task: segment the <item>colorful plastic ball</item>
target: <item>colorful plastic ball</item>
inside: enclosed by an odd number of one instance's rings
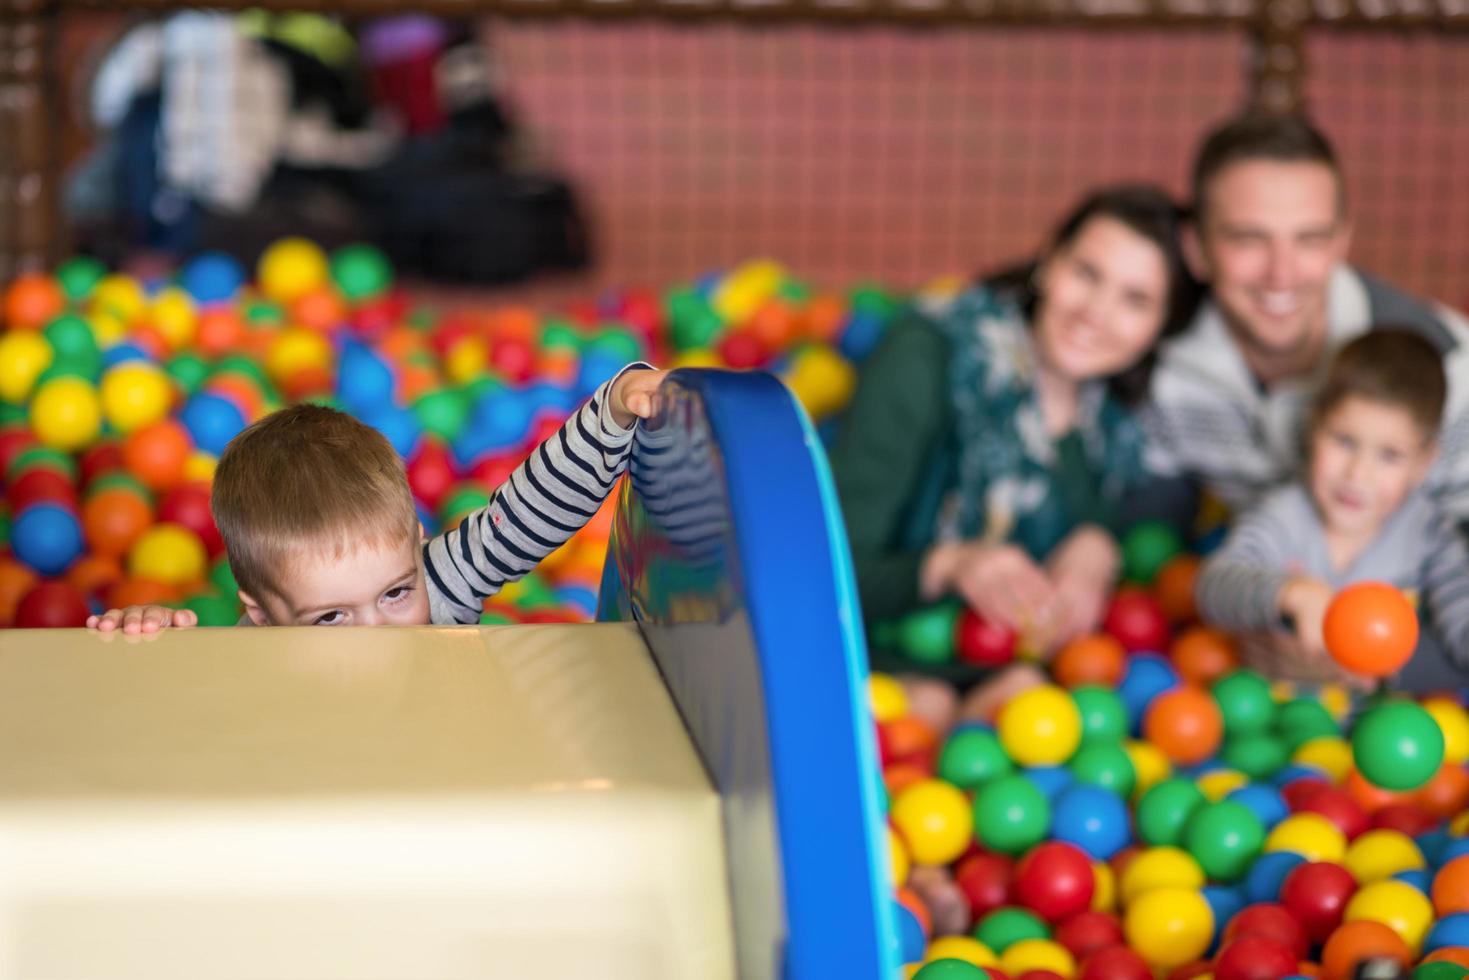
[[[1293,869],[1306,863],[1302,856],[1288,851],[1278,851],[1262,855],[1253,862],[1245,875],[1242,886],[1246,899],[1252,903],[1271,902],[1277,901],[1285,879]]]
[[[176,586],[204,580],[207,567],[207,556],[203,545],[194,533],[179,525],[163,523],[148,529],[134,544],[128,555],[128,572],[134,577]]]
[[[1133,526],[1124,533],[1121,540],[1124,576],[1128,581],[1146,584],[1152,583],[1162,568],[1183,550],[1183,543],[1177,532],[1168,524],[1157,521],[1144,521]]]
[[[983,968],[970,962],[954,957],[945,957],[928,961],[912,974],[912,980],[989,980],[992,975]]]
[[[193,447],[188,431],[179,423],[170,419],[165,419],[131,432],[123,442],[123,458],[127,469],[146,486],[155,490],[166,489],[182,482],[186,463]]]
[[[951,662],[954,656],[953,641],[956,623],[960,610],[956,603],[944,602],[911,612],[899,619],[895,638],[899,649],[908,657],[921,663],[934,664]]]
[[[1407,883],[1425,895],[1430,895],[1432,883],[1432,873],[1426,869],[1411,869],[1398,872],[1393,875],[1391,879]]]
[[[1469,968],[1469,947],[1463,946],[1442,946],[1425,955],[1423,964],[1447,963]]]
[[[1266,828],[1271,828],[1290,814],[1290,809],[1281,794],[1270,786],[1257,782],[1230,792],[1225,799],[1245,805],[1250,809]]]
[[[1438,771],[1417,793],[1418,802],[1426,812],[1438,820],[1446,819],[1464,810],[1469,804],[1469,771],[1462,764],[1446,760]]]
[[[38,330],[65,309],[66,298],[60,286],[50,276],[40,273],[26,273],[15,278],[6,291],[4,299],[4,322],[12,330]]]
[[[1423,709],[1430,714],[1439,725],[1444,737],[1445,748],[1444,755],[1446,763],[1462,764],[1469,760],[1469,714],[1458,704],[1446,698],[1427,698],[1422,703]]]
[[[1129,725],[1126,709],[1118,695],[1105,687],[1088,685],[1074,688],[1070,693],[1080,715],[1083,741],[1118,741],[1126,737]]]
[[[245,273],[237,261],[228,255],[218,252],[207,252],[201,254],[186,264],[180,274],[180,284],[197,303],[206,304],[232,299],[245,283]]]
[[[13,331],[0,336],[0,400],[13,403],[23,403],[30,394],[37,381],[54,360],[54,352],[49,342],[39,333],[30,331]]]
[[[428,392],[415,400],[412,407],[423,429],[450,443],[458,436],[469,414],[469,403],[461,392],[451,389]]]
[[[1011,904],[1014,863],[1010,858],[1000,854],[979,852],[962,859],[955,871],[955,882],[964,894],[975,918],[982,918],[992,911]]]
[[[1100,787],[1109,790],[1124,799],[1130,798],[1136,782],[1136,778],[1132,763],[1126,751],[1118,741],[1094,741],[1084,743],[1067,765],[1077,782]]]
[[[1264,780],[1269,778],[1287,762],[1287,749],[1276,736],[1267,731],[1227,738],[1218,757],[1224,764],[1237,770],[1254,780]]]
[[[1184,828],[1193,812],[1206,803],[1203,794],[1191,780],[1179,776],[1162,781],[1150,788],[1139,800],[1136,810],[1136,824],[1140,839],[1150,845],[1177,845],[1182,841]]]
[[[188,431],[195,445],[199,448],[216,456],[221,455],[231,440],[245,428],[247,421],[239,407],[229,399],[206,390],[198,393],[189,398],[179,416],[179,420]]]
[[[1308,740],[1299,746],[1291,756],[1291,762],[1312,767],[1320,771],[1333,782],[1340,782],[1346,779],[1352,768],[1352,750],[1350,744],[1340,737],[1332,736],[1323,736]]]
[[[1211,627],[1195,626],[1176,637],[1170,652],[1171,659],[1182,679],[1187,683],[1206,688],[1238,667],[1238,658],[1233,640],[1223,631]]]
[[[1341,862],[1359,883],[1363,885],[1389,878],[1400,871],[1422,868],[1427,865],[1417,845],[1409,836],[1393,830],[1375,829],[1363,833],[1349,844]]]
[[[922,961],[927,940],[926,929],[916,913],[901,901],[894,900],[893,905],[893,916],[896,927],[896,945],[900,962],[907,963]]]
[[[40,503],[27,508],[13,517],[10,533],[12,551],[18,560],[45,577],[59,575],[82,554],[83,540],[80,525],[75,514],[68,508],[48,503]]]
[[[1361,582],[1347,587],[1339,592],[1328,607],[1323,624],[1323,633],[1328,651],[1337,662],[1353,673],[1369,677],[1382,677],[1396,672],[1410,658],[1417,643],[1419,628],[1417,615],[1411,603],[1398,589],[1382,582]]]
[[[21,598],[14,615],[14,626],[21,628],[64,628],[85,626],[90,611],[84,598],[77,590],[64,582],[49,581],[37,584]]]
[[[1156,654],[1139,654],[1129,658],[1126,672],[1117,691],[1136,727],[1140,730],[1148,708],[1156,697],[1177,687],[1181,681],[1172,666],[1162,657]]]
[[[980,788],[973,803],[974,832],[981,844],[990,849],[1004,854],[1019,854],[1043,840],[1051,823],[1051,806],[1044,794],[1022,775],[1012,775],[994,779]]]
[[[1118,944],[1099,950],[1084,960],[1077,980],[1153,980],[1153,971],[1139,954],[1125,946]]]
[[[1144,591],[1124,588],[1115,595],[1104,616],[1103,626],[1106,632],[1118,639],[1129,652],[1151,651],[1155,652],[1167,649],[1170,632],[1169,621],[1156,601]]]
[[[1205,761],[1218,750],[1223,734],[1223,721],[1218,705],[1208,693],[1191,686],[1181,686],[1161,694],[1149,704],[1143,725],[1143,734],[1146,739],[1159,747],[1170,760],[1181,765],[1193,765]]]
[[[1115,915],[1093,910],[1085,910],[1067,918],[1056,927],[1052,938],[1070,951],[1078,960],[1082,960],[1099,951],[1125,942],[1120,920]]]
[[[63,376],[41,383],[32,400],[29,412],[30,425],[37,438],[44,444],[68,451],[77,450],[93,442],[100,431],[102,419],[101,408],[95,387],[80,378]]]
[[[1022,939],[1010,945],[1000,956],[1000,967],[1009,974],[1018,978],[1032,972],[1048,971],[1058,977],[1069,978],[1074,975],[1076,968],[1075,958],[1065,947],[1048,939]]]
[[[141,361],[129,361],[112,367],[104,373],[100,388],[101,403],[104,416],[112,429],[124,434],[163,418],[168,412],[173,396],[172,386],[168,375],[156,365]]]
[[[1123,744],[1132,762],[1136,778],[1135,795],[1140,795],[1172,774],[1172,767],[1168,760],[1158,748],[1147,742],[1136,740],[1128,740]]]
[[[1268,682],[1257,673],[1247,670],[1239,670],[1220,679],[1211,691],[1220,709],[1226,732],[1230,737],[1268,732],[1275,716],[1275,702]]]
[[[1469,913],[1469,853],[1447,860],[1438,870],[1434,878],[1431,894],[1436,911],[1440,915],[1447,915],[1455,913]]]
[[[907,697],[902,683],[889,674],[874,672],[868,678],[869,703],[875,721],[882,722],[892,721],[909,713],[909,707]],[[425,443],[423,453],[437,444]],[[416,495],[424,500],[424,495],[414,488]],[[436,503],[437,500],[430,501],[425,498],[425,503]],[[412,481],[410,465],[410,486]],[[435,497],[442,497],[441,492]]]
[[[55,277],[67,299],[74,303],[87,299],[98,284],[107,274],[106,265],[91,256],[74,256],[62,262],[57,268]]]
[[[1007,627],[991,623],[966,607],[960,612],[955,625],[954,647],[959,661],[983,667],[1000,667],[1014,659],[1017,640],[1015,632]]]
[[[783,379],[812,419],[820,420],[833,415],[847,406],[856,388],[857,373],[853,365],[832,348],[821,345],[807,345],[795,353],[790,369],[783,374]],[[772,343],[773,337],[756,331],[755,335],[766,349],[781,349]]]
[[[1226,944],[1248,935],[1262,936],[1280,944],[1291,952],[1293,960],[1305,959],[1309,951],[1310,941],[1303,927],[1284,906],[1271,902],[1262,902],[1249,905],[1232,917],[1223,934],[1223,939]]]
[[[1428,931],[1423,942],[1423,952],[1432,952],[1444,947],[1462,947],[1469,946],[1469,913],[1452,913],[1437,920]]]
[[[1159,888],[1142,894],[1128,907],[1124,921],[1124,929],[1129,945],[1156,969],[1167,970],[1198,959],[1207,948],[1214,932],[1213,910],[1197,890]]]
[[[1022,765],[1053,765],[1067,761],[1076,750],[1081,738],[1081,718],[1075,703],[1069,694],[1059,687],[1046,685],[1027,690],[1012,698],[1001,708],[998,718],[998,732],[1001,741],[1010,757]]]
[[[1279,901],[1300,923],[1312,943],[1321,943],[1341,924],[1348,901],[1357,889],[1357,882],[1348,870],[1339,864],[1323,862],[1309,862],[1291,869],[1281,886]]]
[[[1023,770],[1024,776],[1044,794],[1048,800],[1054,801],[1059,794],[1074,784],[1077,780],[1066,766],[1045,766],[1043,767],[1029,767]]]
[[[1119,876],[1119,895],[1125,907],[1144,893],[1161,888],[1196,890],[1204,886],[1206,878],[1203,870],[1193,856],[1176,847],[1162,846],[1146,849],[1129,861]]]
[[[1193,812],[1184,830],[1184,846],[1199,862],[1211,879],[1224,882],[1233,882],[1242,876],[1256,857],[1264,843],[1265,829],[1253,812],[1243,804],[1226,801],[1205,804]]]
[[[994,733],[983,728],[970,728],[954,732],[944,745],[938,760],[937,773],[940,778],[962,789],[973,790],[993,779],[1011,774],[1015,768]]]
[[[1009,947],[1018,942],[1029,940],[1045,940],[1050,938],[1050,930],[1043,920],[1029,910],[1016,907],[1005,907],[993,911],[981,918],[974,929],[974,938],[983,943],[996,954],[1002,957]]]
[[[978,940],[968,936],[953,935],[935,936],[929,945],[926,954],[927,962],[949,959],[958,960],[977,967],[984,966],[997,966],[999,961],[994,952]]]
[[[1126,671],[1126,652],[1119,641],[1110,635],[1098,634],[1075,639],[1069,642],[1052,658],[1051,669],[1057,683],[1069,688],[1093,685],[1112,688],[1120,682]]]
[[[210,488],[205,484],[184,484],[167,492],[159,502],[157,519],[161,522],[176,524],[188,530],[198,537],[211,559],[217,557],[224,552],[224,542],[214,522],[210,504]]]
[[[1413,953],[1396,931],[1377,921],[1354,921],[1345,923],[1333,932],[1324,945],[1321,958],[1322,980],[1354,980],[1358,966],[1365,960],[1378,958],[1394,961],[1404,969],[1411,965]]]
[[[1276,732],[1292,753],[1303,744],[1317,737],[1338,737],[1341,729],[1324,705],[1312,698],[1296,698],[1280,706],[1276,716]]]
[[[1214,980],[1270,980],[1287,976],[1295,971],[1299,963],[1299,958],[1283,945],[1265,936],[1251,934],[1242,936],[1224,946],[1215,961],[1213,973]]]
[[[1236,790],[1249,784],[1249,777],[1235,769],[1210,767],[1197,778],[1197,785],[1208,801],[1219,802]]]
[[[78,499],[74,482],[62,473],[50,468],[39,467],[27,470],[12,478],[6,490],[6,500],[12,512],[16,513],[33,504],[47,502],[74,508]]]
[[[1267,835],[1264,845],[1265,852],[1288,851],[1299,854],[1309,861],[1320,862],[1340,862],[1346,851],[1346,838],[1338,827],[1321,815],[1312,813],[1297,813],[1282,821]]]
[[[1394,699],[1369,708],[1357,724],[1352,737],[1353,758],[1359,772],[1374,785],[1391,790],[1410,790],[1419,788],[1435,775],[1444,760],[1444,740],[1442,730],[1432,716],[1415,702]]]
[[[1390,879],[1371,883],[1360,888],[1348,902],[1343,921],[1349,923],[1364,920],[1377,922],[1391,927],[1410,949],[1416,953],[1434,919],[1433,908],[1429,899],[1416,889],[1403,882]]]
[[[1129,843],[1130,831],[1126,805],[1121,798],[1106,790],[1091,786],[1077,785],[1066,790],[1057,798],[1052,823],[1052,835],[1055,839],[1076,845],[1095,859],[1107,860]]]
[[[937,748],[937,735],[932,726],[922,719],[911,715],[898,718],[878,726],[878,742],[882,764],[886,767],[895,764],[912,764],[927,770],[931,770]],[[527,590],[523,585],[519,590],[502,590],[500,597],[502,601],[514,601],[517,593],[523,596]]]
[[[287,303],[301,295],[324,284],[328,278],[328,265],[326,257],[319,246],[303,238],[287,238],[278,241],[267,248],[261,257],[257,269],[257,281],[266,296],[280,303]]]
[[[1469,967],[1454,963],[1441,962],[1437,963],[1422,963],[1414,969],[1411,980],[1460,980],[1469,975]]]
[[[1116,874],[1108,863],[1103,861],[1093,861],[1093,870],[1096,886],[1094,892],[1092,907],[1092,911],[1112,913],[1117,907],[1117,887]]]
[[[1060,842],[1048,842],[1039,845],[1026,854],[1016,867],[1013,891],[1017,900],[1049,922],[1056,923],[1090,908],[1095,886],[1090,858],[1077,848]]]

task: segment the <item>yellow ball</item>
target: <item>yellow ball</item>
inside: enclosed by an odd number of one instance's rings
[[[1196,779],[1196,785],[1203,795],[1211,802],[1218,802],[1231,792],[1249,783],[1249,778],[1244,773],[1229,769],[1222,769],[1209,772]]]
[[[1434,909],[1428,897],[1408,883],[1395,880],[1384,880],[1365,885],[1348,902],[1343,918],[1344,922],[1366,920],[1379,922],[1394,930],[1416,956],[1434,919]]]
[[[950,935],[935,938],[929,945],[925,958],[925,963],[940,959],[956,959],[980,967],[999,966],[1000,960],[987,945],[969,936]]]
[[[1374,829],[1361,834],[1347,846],[1342,863],[1358,882],[1363,885],[1389,878],[1401,871],[1426,868],[1426,862],[1421,851],[1412,839],[1399,831],[1387,829]]]
[[[1058,765],[1068,760],[1075,751],[1081,739],[1081,718],[1075,702],[1067,692],[1053,685],[1044,685],[1027,690],[1013,698],[1001,709],[998,720],[998,734],[1003,746],[1012,759],[1023,766]]]
[[[142,361],[126,361],[107,370],[103,375],[100,387],[102,410],[109,424],[120,433],[126,434],[162,419],[168,412],[173,400],[173,384],[166,372],[155,364]]]
[[[187,482],[206,483],[212,483],[218,461],[216,457],[204,450],[194,450],[186,459],[184,470],[184,477]]]
[[[51,345],[39,331],[12,331],[0,337],[0,400],[16,404],[23,403],[29,395],[38,378],[51,364],[54,358],[54,351]]]
[[[1327,684],[1322,686],[1317,695],[1318,699],[1336,721],[1340,723],[1346,719],[1352,707],[1353,698],[1350,692],[1343,686],[1339,684]]]
[[[106,313],[127,326],[137,319],[147,306],[147,299],[141,286],[135,278],[121,274],[114,274],[106,277],[98,283],[91,296],[89,310],[96,313]]]
[[[893,884],[894,889],[902,887],[906,882],[910,867],[910,859],[906,847],[901,836],[889,825],[886,830]]]
[[[856,387],[856,369],[836,351],[826,345],[810,345],[798,353],[784,379],[786,383],[811,418],[820,420],[846,407]]]
[[[1346,851],[1346,838],[1339,828],[1323,816],[1313,813],[1299,813],[1286,818],[1274,827],[1267,836],[1263,848],[1265,852],[1285,851],[1298,854],[1310,861],[1340,863]]]
[[[331,343],[321,334],[308,328],[292,327],[280,331],[271,341],[266,356],[265,368],[274,381],[281,383],[303,369],[317,369],[329,367],[333,358]]]
[[[197,313],[193,297],[182,288],[171,286],[161,291],[154,299],[149,310],[149,319],[163,337],[172,350],[180,350],[191,344],[196,334]]]
[[[1322,736],[1308,741],[1299,746],[1291,758],[1292,763],[1318,768],[1333,782],[1339,783],[1346,778],[1353,764],[1351,745],[1344,739],[1334,736]]]
[[[31,402],[29,416],[31,428],[39,440],[48,446],[69,451],[80,449],[92,443],[100,432],[102,419],[100,402],[95,388],[87,382],[77,377],[63,376],[48,381],[40,386]]]
[[[1469,713],[1452,701],[1441,698],[1432,698],[1423,702],[1423,707],[1438,724],[1443,733],[1445,745],[1444,761],[1453,764],[1462,764],[1469,759]]]
[[[1064,978],[1072,978],[1076,970],[1076,963],[1072,954],[1063,946],[1051,940],[1031,938],[1017,941],[1006,948],[1000,957],[1000,968],[1011,976],[1018,976],[1030,970],[1049,970]]]
[[[868,680],[869,699],[874,718],[879,723],[891,721],[909,714],[908,698],[902,684],[890,675],[882,673],[872,673]]]
[[[967,797],[953,785],[941,780],[929,779],[919,781],[906,788],[893,799],[890,810],[890,819],[907,844],[910,857],[915,863],[927,865],[942,865],[950,863],[964,852],[973,837],[973,815]]]
[[[1096,861],[1091,864],[1094,876],[1094,890],[1091,906],[1092,911],[1111,912],[1115,909],[1117,900],[1117,883],[1116,876],[1109,864],[1105,862]]]
[[[1144,893],[1128,907],[1124,920],[1124,932],[1128,943],[1155,969],[1168,970],[1200,958],[1206,950],[1214,932],[1214,916],[1207,901],[1200,892],[1186,889],[1161,888]]]
[[[779,264],[770,260],[755,260],[741,265],[726,279],[716,291],[712,303],[714,309],[727,323],[739,325],[749,318],[779,287],[786,276],[784,268]]]
[[[1159,846],[1146,849],[1128,862],[1120,877],[1120,893],[1123,906],[1128,905],[1144,893],[1160,888],[1195,890],[1202,889],[1206,882],[1206,876],[1195,858],[1180,848],[1169,846]]]
[[[466,337],[456,342],[447,352],[443,364],[445,376],[454,384],[466,384],[483,374],[488,363],[488,350],[484,342],[476,337]]]
[[[684,351],[675,356],[670,364],[670,369],[683,368],[715,368],[722,367],[722,362],[716,353],[706,349],[697,348]]]
[[[183,585],[203,580],[207,566],[206,551],[198,536],[188,529],[174,523],[161,523],[150,528],[135,542],[128,556],[128,570],[132,576],[173,585]]]
[[[257,271],[260,288],[270,298],[278,302],[287,303],[325,284],[329,276],[328,260],[322,249],[314,243],[302,238],[285,238],[270,245],[261,257]]]
[[[1124,748],[1133,767],[1135,775],[1134,800],[1139,799],[1146,791],[1172,774],[1171,764],[1166,755],[1155,745],[1149,742],[1137,740],[1127,740],[1124,744]]]
[[[105,350],[125,340],[128,333],[128,324],[116,314],[103,310],[96,310],[89,314],[88,319],[99,347]]]

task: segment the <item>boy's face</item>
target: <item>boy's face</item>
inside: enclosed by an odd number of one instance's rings
[[[1309,488],[1328,530],[1342,534],[1374,534],[1422,481],[1432,461],[1435,447],[1406,408],[1348,395],[1317,426],[1312,438]]]
[[[264,594],[257,599],[241,591],[247,613],[256,625],[325,625],[338,626],[427,625],[430,621],[429,601],[425,586],[420,542],[411,538],[397,542],[365,543],[337,558],[308,549],[281,575],[282,595]]]

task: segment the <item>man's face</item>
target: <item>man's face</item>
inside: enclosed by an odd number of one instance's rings
[[[1252,160],[1232,164],[1217,174],[1205,189],[1198,224],[1185,242],[1196,274],[1208,283],[1237,340],[1261,358],[1286,358],[1317,346],[1326,334],[1327,289],[1333,269],[1344,259],[1350,243],[1350,227],[1342,211],[1338,179],[1331,169],[1320,163]]]

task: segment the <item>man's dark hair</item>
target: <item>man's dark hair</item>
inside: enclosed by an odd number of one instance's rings
[[[1193,208],[1196,217],[1202,217],[1206,205],[1208,186],[1223,170],[1236,163],[1258,160],[1292,163],[1317,163],[1329,168],[1337,180],[1340,203],[1344,210],[1345,196],[1341,170],[1332,146],[1325,136],[1302,116],[1258,113],[1248,113],[1229,120],[1213,130],[1203,142],[1195,162],[1192,182]]]

